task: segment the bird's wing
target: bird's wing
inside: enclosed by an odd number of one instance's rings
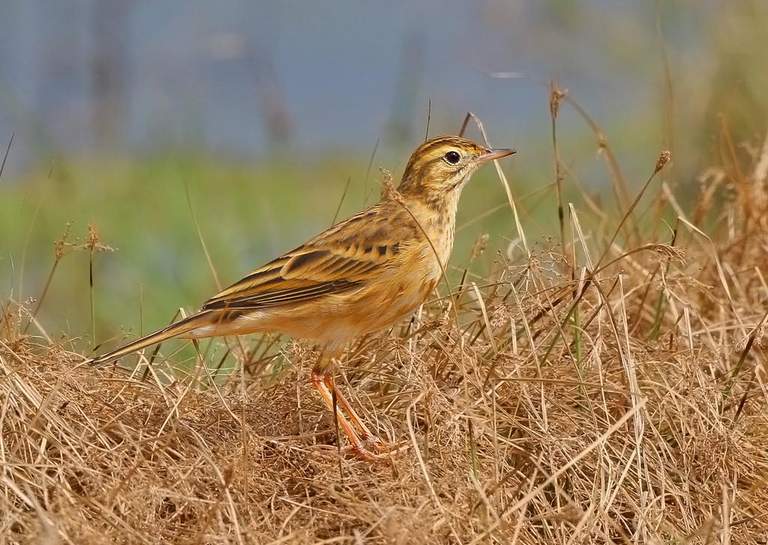
[[[378,205],[332,227],[303,245],[256,270],[210,299],[203,305],[202,310],[250,310],[298,304],[333,294],[339,294],[360,288],[373,281],[392,267],[394,257],[412,241],[417,229],[404,227],[411,219],[397,216],[397,211]]]

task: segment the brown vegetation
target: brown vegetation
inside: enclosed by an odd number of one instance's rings
[[[690,214],[683,210],[664,181],[640,207],[624,202],[624,219],[612,217],[586,200],[583,211],[563,203],[562,239],[553,249],[533,247],[522,234],[489,279],[465,274],[449,295],[426,305],[411,322],[354,346],[338,380],[362,407],[363,416],[383,435],[410,445],[386,464],[372,466],[337,451],[334,424],[304,380],[316,355],[298,344],[290,344],[276,357],[262,357],[262,344],[243,373],[217,373],[219,362],[200,357],[190,373],[172,372],[162,357],[148,370],[145,358],[131,374],[119,369],[96,371],[78,365],[83,358],[69,349],[71,342],[22,334],[30,312],[24,307],[6,305],[0,324],[0,531],[5,540],[41,543],[649,543],[763,544],[768,533],[768,378],[763,337],[768,289],[764,276],[768,230],[768,145],[749,161],[726,154],[722,166],[702,176],[700,196]],[[635,220],[642,208],[650,222]]]

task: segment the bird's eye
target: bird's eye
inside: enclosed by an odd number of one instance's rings
[[[450,151],[445,154],[444,159],[450,164],[454,165],[458,164],[461,158],[460,154],[458,152],[454,151]]]

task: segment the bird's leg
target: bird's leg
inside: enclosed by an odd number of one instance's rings
[[[316,368],[312,370],[311,379],[313,385],[320,395],[327,407],[334,413],[336,420],[344,433],[352,444],[352,448],[355,454],[361,458],[368,461],[378,461],[382,459],[382,456],[376,452],[370,452],[368,443],[372,436],[368,430],[368,436],[365,441],[358,433],[358,432],[343,413],[336,408],[334,401],[334,396],[336,401],[341,401],[338,390],[334,385],[329,387],[327,378],[328,372]],[[345,400],[340,408],[349,407],[349,404]],[[357,424],[362,424],[358,417]],[[332,377],[330,383],[333,384]]]
[[[335,393],[336,401],[338,405],[347,415],[350,422],[358,433],[362,441],[373,444],[374,448],[383,442],[374,434],[369,429],[358,415],[352,406],[346,398],[340,389],[336,387],[333,375],[330,371],[323,372],[323,381],[325,386],[331,393]]]
[[[334,352],[324,350],[316,364],[312,369],[311,380],[327,407],[333,412],[336,421],[351,443],[351,448],[358,457],[370,461],[388,460],[390,454],[403,449],[403,445],[396,444],[392,445],[381,441],[363,422],[351,404],[335,384],[332,372],[334,361]]]

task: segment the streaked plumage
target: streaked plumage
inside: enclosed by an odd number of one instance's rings
[[[304,244],[261,267],[208,300],[198,313],[91,361],[95,365],[108,363],[128,354],[173,337],[196,338],[274,331],[316,342],[328,353],[338,354],[347,342],[361,335],[386,328],[418,307],[435,287],[442,276],[453,246],[456,209],[461,191],[473,172],[484,162],[511,154],[512,150],[489,150],[461,137],[445,136],[426,141],[412,154],[396,194],[332,227]],[[339,421],[359,453],[369,456],[366,445],[373,438],[338,392],[339,405],[347,412],[355,428],[352,432],[343,418]],[[329,391],[335,388],[325,369],[328,359],[315,370],[314,381],[327,403]]]

